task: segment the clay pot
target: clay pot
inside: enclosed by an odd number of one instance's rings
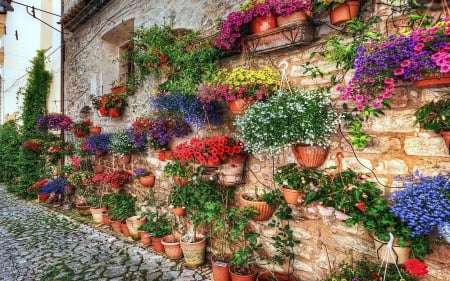
[[[90,208],[91,213],[94,221],[95,223],[99,224],[103,222],[103,214],[106,210],[107,209],[103,207],[101,208]]]
[[[231,113],[234,115],[240,115],[244,114],[246,110],[254,101],[249,99],[239,98],[235,100],[231,100],[227,102],[229,108]]]
[[[111,108],[109,110],[109,116],[113,118],[116,118],[121,116],[121,109]]]
[[[130,231],[126,223],[125,222],[121,222],[121,231],[124,237],[129,237],[130,235]]]
[[[277,25],[276,19],[276,15],[271,14],[267,16],[260,16],[253,18],[249,25],[251,33],[255,34],[270,30],[270,29],[274,29]]]
[[[293,144],[291,147],[295,158],[300,165],[306,168],[316,168],[321,166],[326,160],[330,150],[330,147],[314,146],[299,144]]]
[[[140,236],[141,242],[146,246],[150,246],[152,243],[152,239],[151,234],[145,231],[138,231]]]
[[[186,186],[188,182],[189,179],[186,177],[181,177],[174,175],[173,176],[173,180],[175,185],[182,186]]]
[[[102,217],[103,221],[103,224],[106,226],[111,226],[111,218],[107,213],[103,213]]]
[[[141,218],[140,216],[133,216],[131,217],[126,219],[126,225],[127,225],[131,236],[133,240],[139,240],[140,236],[138,232],[139,227],[145,223],[146,222],[146,218],[145,217]]]
[[[86,205],[77,205],[75,206],[81,216],[87,216],[91,215],[90,206]]]
[[[102,127],[98,126],[93,126],[89,127],[89,130],[90,134],[100,134],[101,132]]]
[[[40,192],[39,194],[38,192],[38,201],[41,202],[45,202],[49,199],[50,195],[50,194],[44,192]]]
[[[111,220],[110,223],[113,230],[113,231],[117,233],[121,233],[122,232],[121,227],[121,221],[119,221]]]
[[[164,247],[161,242],[162,238],[163,237],[152,237],[152,242],[154,251],[158,253],[165,253]]]
[[[300,203],[299,199],[303,201],[304,195],[301,191],[282,187],[281,190],[283,194],[285,201],[289,204],[295,205],[299,205]]]
[[[250,271],[248,275],[245,275],[237,273],[234,267],[235,266],[230,266],[229,269],[230,274],[231,278],[232,281],[253,281],[256,279],[258,272],[255,268],[249,268],[249,272]]]
[[[171,234],[171,235],[164,236],[161,241],[162,245],[164,246],[165,252],[169,259],[178,259],[184,256],[183,255],[183,254],[180,244],[179,238]]]
[[[173,214],[179,216],[184,216],[185,212],[185,208],[181,207],[174,207],[172,210]]]
[[[182,237],[180,240],[180,245],[182,249],[185,261],[185,266],[189,268],[196,268],[204,264],[205,259],[206,245],[206,239],[203,237],[197,237],[196,241],[191,243],[189,242],[185,242]]]
[[[231,277],[229,271],[229,266],[230,266],[228,262],[220,260],[216,257],[215,256],[211,256],[211,263],[213,278],[214,281],[230,281]]]
[[[150,175],[148,176],[140,177],[138,180],[140,184],[141,184],[146,187],[153,187],[155,182],[155,177],[154,175]]]
[[[360,7],[360,1],[358,0],[347,0],[347,1],[341,4],[335,8],[334,9],[330,8],[329,9],[330,22],[334,25],[339,25],[348,21],[358,16]]]
[[[258,221],[264,221],[269,220],[272,216],[276,209],[276,208],[272,207],[267,203],[264,201],[254,201],[250,199],[254,197],[254,195],[250,194],[242,194],[241,197],[241,205],[242,207],[249,206],[255,208],[259,213],[258,215],[252,218],[253,220]]]
[[[308,16],[300,12],[296,12],[286,16],[277,16],[276,18],[277,24],[279,27],[290,24],[304,21],[308,20]]]

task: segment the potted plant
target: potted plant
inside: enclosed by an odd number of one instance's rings
[[[41,202],[45,202],[50,196],[50,194],[41,191],[41,188],[46,185],[49,181],[48,179],[43,179],[34,183],[31,188],[27,188],[27,193],[33,194],[38,196],[38,201]]]
[[[450,175],[422,176],[418,172],[413,175],[408,176],[403,178],[403,189],[392,193],[389,199],[393,202],[390,211],[400,219],[411,231],[411,237],[429,236],[433,231],[438,230],[441,235],[444,236],[443,229],[450,224],[450,187],[449,183]]]
[[[167,213],[161,211],[159,207],[154,211],[146,214],[147,222],[140,228],[141,230],[145,229],[146,231],[150,231],[152,237],[152,241],[155,252],[161,253],[165,253],[164,246],[160,243],[163,237],[170,234],[172,230],[171,222],[169,217]]]
[[[129,163],[131,158],[131,154],[134,153],[134,146],[133,142],[129,139],[125,132],[126,131],[118,131],[118,132],[111,134],[109,146],[109,148],[113,155],[119,158],[119,163],[123,164],[127,164]]]
[[[447,96],[450,97],[450,93],[446,93],[442,99],[436,100],[426,104],[418,108],[414,113],[416,125],[418,123],[420,127],[428,130],[432,130],[436,132],[441,134],[445,141],[446,146],[450,149],[450,99],[446,98]]]
[[[298,0],[267,0],[271,8],[277,17],[277,26],[283,26],[292,23],[300,21],[304,21],[308,19],[312,12],[312,1]]]
[[[67,115],[56,113],[58,114],[52,114],[41,116],[37,118],[37,129],[40,130],[66,130],[70,129],[73,122],[70,117],[66,116]]]
[[[152,221],[148,221],[148,219],[146,219],[144,223],[140,226],[139,225],[138,231],[140,235],[141,241],[145,246],[147,246],[151,245],[151,235],[152,237],[151,231],[153,226],[153,222]]]
[[[77,121],[79,122],[74,122],[71,127],[71,131],[72,130],[74,135],[78,138],[82,138],[88,136],[90,132],[91,121],[87,119],[88,120]]]
[[[229,233],[232,243],[232,247],[235,251],[231,254],[230,266],[229,271],[231,275],[231,280],[235,281],[241,278],[246,278],[246,280],[255,280],[258,272],[254,265],[256,261],[257,252],[261,245],[258,240],[260,233],[249,231],[247,227],[246,227],[249,221],[259,213],[254,208],[248,207],[244,208],[232,208],[230,212],[230,233]]]
[[[173,213],[176,215],[182,216],[184,215],[186,206],[190,206],[189,205],[193,199],[192,196],[192,192],[190,188],[185,188],[185,186],[179,185],[175,185],[173,186],[172,186],[167,200],[169,205],[173,207]]]
[[[108,213],[111,218],[111,224],[117,233],[120,228],[123,232],[122,222],[126,226],[125,220],[135,215],[135,209],[136,197],[126,193],[122,189],[117,193],[109,194],[105,200],[109,208]]]
[[[230,71],[226,69],[222,69],[216,72],[210,79],[207,84],[203,89],[199,98],[202,101],[208,103],[212,101],[227,101],[230,110],[234,114],[243,114],[246,108],[253,102],[259,100],[265,100],[278,89],[281,77],[279,73],[270,67],[255,70],[242,67],[236,67]]]
[[[176,158],[164,165],[164,175],[167,177],[172,177],[175,185],[179,185],[182,186],[186,185],[192,173],[192,170],[190,166],[189,168],[189,163],[180,161],[180,159]]]
[[[283,203],[281,191],[279,189],[275,189],[268,192],[265,191],[262,193],[259,192],[257,187],[255,186],[255,193],[245,193],[241,194],[241,200],[240,202],[242,207],[246,207],[248,206],[253,208],[258,211],[258,215],[251,218],[256,221],[265,221],[271,218],[273,214],[279,205]]]
[[[148,187],[152,187],[154,185],[155,181],[155,177],[153,173],[147,169],[142,167],[138,167],[133,170],[133,177],[134,179],[138,179],[139,183],[140,183],[144,186]]]
[[[207,167],[218,167],[221,163],[223,161],[231,157],[246,155],[243,150],[243,143],[229,136],[210,136],[212,137],[197,138],[193,138],[187,141],[181,143],[176,146],[173,152],[173,157],[180,160],[182,162],[194,162],[199,163]]]
[[[291,163],[278,168],[277,168],[274,174],[273,179],[274,183],[281,186],[281,190],[285,199],[287,203],[297,205],[303,202],[305,194],[309,191],[318,188],[319,180],[320,182],[321,172],[313,169],[299,169],[295,163]]]
[[[39,139],[28,139],[23,142],[22,147],[23,150],[37,152],[41,151],[43,149],[44,145],[43,141]]]
[[[408,258],[412,248],[415,257],[421,257],[430,251],[429,241],[424,237],[412,237],[410,229],[395,215],[391,212],[387,199],[382,196],[382,191],[372,182],[367,181],[359,174],[351,170],[347,170],[336,174],[331,173],[325,174],[321,177],[319,190],[312,190],[307,193],[305,199],[305,204],[309,204],[313,202],[321,202],[317,207],[319,212],[324,216],[330,216],[334,215],[337,219],[342,220],[349,226],[357,224],[362,225],[369,234],[373,235],[375,241],[377,245],[376,250],[379,257],[383,257],[386,250],[386,246],[390,238],[390,232],[395,238],[394,248],[398,254],[403,253],[402,257],[398,257],[397,263],[404,263]],[[391,257],[388,262],[396,262]]]
[[[322,281],[347,280],[383,280],[384,276],[384,280],[398,280],[413,281],[418,279],[415,278],[406,271],[404,267],[397,268],[397,265],[390,265],[385,268],[381,273],[380,270],[380,265],[366,259],[361,259],[352,264],[351,265],[345,262],[341,262],[337,271],[333,272],[330,276],[319,280]]]
[[[82,145],[81,150],[86,152],[92,155],[101,155],[107,153],[108,150],[109,152],[110,146],[110,142],[111,136],[110,134],[106,134],[100,133],[102,134],[95,134],[90,136],[84,141]]]
[[[117,169],[110,173],[107,173],[103,180],[103,184],[110,184],[111,187],[115,189],[120,189],[124,184],[129,182],[132,178],[132,174],[129,171]]]
[[[197,127],[203,127],[208,124],[219,125],[222,123],[222,112],[221,105],[217,102],[213,102],[205,103],[198,99],[196,95],[186,93],[186,92],[178,90],[174,91],[157,93],[157,94],[150,97],[150,102],[153,108],[158,112],[159,118],[171,120],[175,120],[177,122],[187,122]],[[189,129],[185,135],[187,135],[191,130]],[[181,124],[185,127],[187,125]]]
[[[128,97],[127,93],[116,94],[109,93],[99,96],[95,96],[91,95],[90,98],[93,105],[99,112],[100,116],[104,116],[108,115],[111,117],[119,117],[123,108],[123,107],[127,105],[127,97]]]
[[[169,149],[169,144],[174,137],[183,137],[187,135],[192,131],[188,123],[181,119],[176,119],[156,118],[149,120],[150,127],[145,133],[149,141],[150,147],[155,150],[165,150]]]
[[[321,90],[305,90],[298,88],[293,88],[292,93],[288,93],[283,89],[263,103],[255,103],[248,109],[244,115],[237,117],[235,122],[238,132],[238,136],[246,145],[246,150],[253,153],[259,153],[266,151],[272,155],[282,148],[287,146],[292,145],[292,150],[297,160],[302,166],[310,168],[316,168],[323,164],[328,154],[331,141],[330,137],[336,130],[342,116],[331,106],[331,102],[328,95]],[[314,159],[307,158],[308,155],[316,155]],[[266,125],[271,123],[271,127]],[[313,161],[317,159],[320,161]]]
[[[314,11],[319,12],[324,10],[328,10],[329,15],[331,24],[335,25],[339,25],[344,23],[358,16],[361,4],[360,1],[352,0],[319,0],[314,2]]]

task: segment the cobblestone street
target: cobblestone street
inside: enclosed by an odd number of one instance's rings
[[[28,202],[20,200],[0,188],[0,281],[38,280],[165,280],[209,280],[209,274],[184,268],[182,263],[178,263],[140,247],[138,242],[124,241],[107,233],[87,225],[78,222],[64,215],[39,205],[35,202]]]

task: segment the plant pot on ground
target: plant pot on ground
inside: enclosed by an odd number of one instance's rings
[[[162,238],[167,235],[171,234],[172,230],[172,222],[170,218],[167,213],[163,213],[161,209],[157,207],[157,210],[146,214],[147,221],[138,229],[150,232],[152,236],[152,242],[155,252],[161,253],[165,253],[164,247],[161,242]]]
[[[113,193],[106,196],[105,201],[109,208],[108,214],[111,218],[111,224],[114,221],[118,221],[125,225],[122,229],[129,233],[129,230],[127,226],[125,230],[126,223],[125,220],[131,217],[135,214],[135,207],[136,197],[126,193],[122,189],[117,193]],[[123,233],[124,235],[127,233]],[[113,227],[114,229],[114,224]]]
[[[180,243],[180,238],[173,234],[169,234],[169,235],[164,236],[161,241],[161,242],[164,247],[165,252],[169,259],[178,259],[183,257],[183,252]]]
[[[186,235],[180,238],[180,244],[183,254],[185,261],[185,266],[189,268],[196,268],[204,264],[205,260],[206,246],[206,238],[202,236],[195,236],[197,237]]]

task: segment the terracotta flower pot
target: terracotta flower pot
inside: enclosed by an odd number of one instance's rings
[[[182,186],[186,186],[188,184],[188,180],[190,180],[186,177],[181,177],[174,175],[173,176],[173,180],[175,185]]]
[[[230,273],[229,270],[229,266],[230,266],[228,262],[220,260],[216,257],[215,256],[211,256],[211,263],[213,278],[214,281],[230,281],[231,279]]]
[[[117,233],[121,233],[122,232],[121,227],[121,221],[111,220],[110,223],[113,230],[113,231]]]
[[[435,88],[442,87],[450,85],[450,73],[437,73],[437,74],[424,77],[419,80],[413,82],[416,87],[419,88]]]
[[[273,280],[284,281],[294,281],[296,280],[294,276],[293,275],[289,275],[285,273],[277,272],[273,272],[273,273],[267,270],[266,270],[264,271],[263,271],[258,274],[257,281],[269,281]]]
[[[253,18],[249,25],[251,33],[255,34],[270,30],[271,29],[275,28],[277,26],[276,17],[275,15],[271,14],[272,15],[264,16],[260,16]]]
[[[334,9],[330,8],[328,10],[330,18],[330,22],[334,25],[339,25],[348,21],[349,20],[354,18],[358,16],[359,11],[360,7],[360,1],[358,0],[348,0],[338,6]]]
[[[45,202],[49,199],[50,195],[50,194],[44,192],[40,192],[39,194],[38,192],[38,201],[41,202]]]
[[[102,127],[98,126],[93,126],[89,127],[89,130],[90,134],[100,134],[102,129]]]
[[[107,209],[103,207],[101,208],[92,208],[90,209],[93,219],[95,223],[99,224],[103,222],[103,214],[106,210]]]
[[[106,226],[111,226],[111,218],[107,213],[103,213],[102,217],[103,221],[103,224]]]
[[[162,245],[164,246],[165,252],[169,259],[178,259],[184,256],[183,255],[183,254],[180,244],[179,238],[171,234],[171,235],[164,236],[161,241]]]
[[[445,145],[446,143],[447,148],[449,148],[449,155],[450,153],[450,130],[442,130],[440,133],[441,135],[444,139]]]
[[[126,223],[128,227],[130,234],[133,240],[139,240],[140,236],[138,232],[139,227],[145,223],[146,222],[146,218],[145,217],[141,218],[140,216],[133,216],[131,217],[126,219]]]
[[[246,110],[254,101],[253,101],[249,99],[239,98],[235,100],[231,100],[227,102],[228,106],[230,110],[233,115],[240,115],[244,114]]]
[[[191,243],[183,241],[183,238],[180,239],[180,243],[183,253],[185,261],[185,266],[189,268],[196,268],[204,264],[205,259],[206,245],[206,238],[202,237],[197,237],[196,241]]]
[[[289,204],[295,205],[299,205],[301,202],[298,200],[302,200],[303,202],[304,195],[301,191],[282,187],[281,190],[283,194],[285,201]]]
[[[145,231],[139,231],[141,242],[146,246],[150,246],[152,243],[152,239],[151,234]]]
[[[121,116],[121,109],[111,108],[109,110],[109,116],[113,118],[116,118]]]
[[[242,194],[241,197],[241,205],[242,207],[249,206],[255,208],[259,213],[258,215],[252,218],[253,220],[258,221],[264,221],[269,220],[272,216],[276,209],[276,208],[272,207],[267,203],[264,201],[254,201],[250,199],[255,195],[247,194]]]
[[[243,274],[237,273],[235,268],[233,267],[235,266],[231,266],[230,265],[229,270],[231,276],[231,280],[234,281],[252,281],[256,280],[256,279],[258,272],[255,268],[249,268],[250,273],[245,275]]]
[[[172,210],[173,214],[179,216],[184,216],[185,213],[185,209],[182,207],[174,207]]]
[[[125,222],[121,222],[121,231],[124,237],[129,237],[130,235],[130,231],[126,223]]]
[[[141,184],[146,187],[153,187],[155,182],[155,177],[154,175],[150,175],[148,176],[140,177],[138,180],[140,184]]]
[[[158,253],[165,253],[164,246],[161,242],[162,238],[162,237],[152,237],[152,242],[154,251]]]
[[[325,161],[329,153],[330,149],[329,147],[314,146],[298,144],[293,144],[291,147],[295,158],[300,165],[307,168],[316,168],[321,166]]]

